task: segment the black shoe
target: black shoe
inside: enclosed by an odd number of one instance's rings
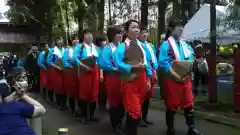
[[[91,117],[90,120],[92,122],[99,122],[99,119],[95,117]]]
[[[140,127],[148,127],[148,124],[142,120],[141,120],[139,124]]]
[[[173,129],[168,129],[167,131],[167,135],[175,135],[175,130]]]
[[[85,118],[82,120],[82,124],[86,125],[90,124],[91,121],[87,118]]]
[[[123,132],[117,125],[117,127],[112,129],[112,132],[115,134],[120,134],[118,135],[123,134]]]
[[[189,128],[188,131],[188,135],[204,135],[200,133],[197,129],[193,128]]]
[[[145,120],[141,120],[143,121],[148,125],[153,125],[154,123],[153,122],[146,119]]]

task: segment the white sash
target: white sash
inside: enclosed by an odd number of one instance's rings
[[[168,40],[171,45],[173,49],[174,55],[175,53],[176,60],[181,60],[181,59],[178,47],[174,38],[173,37],[169,37]],[[180,43],[182,46],[183,51],[184,55],[184,58],[187,58],[191,56],[191,52],[187,47],[186,43],[181,40],[180,39]]]
[[[156,60],[154,52],[150,44],[146,41],[144,42],[146,43],[151,55],[152,62],[155,63],[156,63]]]
[[[144,57],[143,55],[144,59],[143,57],[144,61],[144,65],[147,65],[147,61],[146,56],[144,49],[141,44],[139,40],[137,40],[137,44],[141,49],[143,53]],[[125,41],[126,45],[129,46],[129,44],[131,41],[131,40],[127,38]]]
[[[62,58],[62,54],[60,50],[56,45],[54,48],[54,50],[53,54],[57,56],[59,57],[57,58]]]
[[[89,45],[85,43],[84,43],[86,50],[87,56],[93,56],[98,57],[98,53],[97,52],[96,47],[93,43],[90,45]]]
[[[70,58],[74,57],[73,56],[73,49],[71,48],[68,49],[69,57]]]
[[[111,50],[111,51],[113,54],[116,49],[116,46],[111,43],[109,46]]]

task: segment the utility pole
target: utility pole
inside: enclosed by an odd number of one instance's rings
[[[211,0],[210,7],[210,42],[211,50],[209,58],[209,79],[210,77],[209,84],[209,102],[212,103],[216,103],[217,101],[217,91],[216,74],[216,44],[217,46],[216,39],[216,33],[217,35],[216,26],[216,0]]]

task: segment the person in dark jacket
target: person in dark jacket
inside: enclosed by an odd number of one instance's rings
[[[40,82],[39,84],[40,79],[39,66],[37,64],[37,59],[39,54],[39,50],[38,50],[37,46],[32,46],[32,47],[28,52],[27,56],[25,60],[24,66],[27,71],[28,75],[28,80],[29,84],[32,84],[32,90],[30,91],[39,92],[40,90]]]

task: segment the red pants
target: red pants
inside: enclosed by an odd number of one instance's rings
[[[146,94],[145,98],[146,100],[150,100],[153,96],[154,90],[155,81],[156,71],[155,73],[154,69],[152,69],[152,73],[153,73],[151,78],[150,79],[151,85],[150,89]]]
[[[123,101],[125,109],[129,116],[130,116],[135,119],[139,119],[141,115],[141,107],[144,101],[144,100],[146,93],[147,85],[146,81],[147,77],[145,72],[143,72],[139,77],[132,81],[126,82],[122,82],[122,83]]]
[[[77,99],[78,91],[78,76],[77,72],[75,73],[64,73],[64,86],[67,94],[72,98]]]
[[[105,85],[107,92],[107,99],[109,104],[114,107],[118,107],[122,104],[122,100],[121,85],[121,81],[118,75],[110,74],[109,74],[105,76]]]
[[[47,82],[47,88],[50,90],[54,89],[54,84],[53,86],[54,82],[54,71],[53,67],[49,66],[48,66],[47,79],[48,77]]]
[[[64,89],[64,75],[63,71],[62,71],[55,69],[54,70],[54,79],[53,84],[54,82],[53,86],[54,84],[54,89],[57,94],[66,94],[66,91]]]
[[[47,85],[47,73],[44,69],[40,69],[40,85],[44,87],[48,86]]]
[[[98,100],[99,84],[99,69],[97,65],[95,65],[92,70],[86,73],[81,73],[79,76],[79,92],[78,96],[80,100],[91,102],[96,102]]]
[[[192,88],[191,81],[190,77],[187,77],[184,84],[177,83],[171,80],[166,80],[164,81],[165,99],[165,104],[168,110],[169,109],[173,111],[176,111],[181,108],[185,108],[189,107],[193,105],[193,99]]]

